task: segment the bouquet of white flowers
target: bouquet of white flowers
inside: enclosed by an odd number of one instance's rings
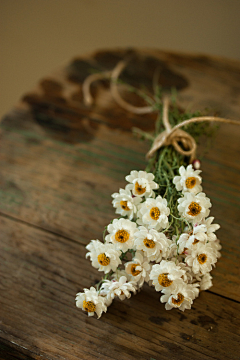
[[[144,283],[154,287],[157,292],[161,292],[160,301],[165,304],[166,311],[176,307],[181,310],[190,309],[194,299],[199,295],[200,290],[208,290],[212,285],[212,277],[210,273],[220,255],[221,245],[214,232],[221,226],[213,223],[214,218],[209,216],[211,205],[210,200],[202,190],[202,182],[200,166],[200,162],[196,157],[197,142],[202,135],[212,136],[215,128],[209,124],[216,121],[240,125],[237,121],[209,116],[200,116],[199,112],[191,113],[185,112],[177,106],[173,98],[171,106],[169,96],[161,94],[161,89],[157,88],[154,97],[143,96],[150,106],[138,108],[128,104],[121,97],[118,91],[117,84],[118,76],[126,64],[120,62],[113,70],[107,73],[107,77],[111,79],[111,94],[118,104],[127,110],[139,114],[154,112],[158,112],[155,134],[153,136],[138,129],[134,131],[142,137],[152,141],[152,146],[147,155],[148,163],[146,171],[138,171],[134,170],[126,177],[127,185],[117,193],[112,194],[113,199],[112,203],[119,217],[113,220],[105,229],[103,233],[103,242],[93,239],[86,247],[88,251],[86,256],[90,258],[92,266],[105,274],[101,281],[97,285],[77,294],[76,301],[77,306],[92,316],[96,313],[99,318],[116,297],[123,300],[138,292],[142,287]],[[86,105],[91,105],[93,101],[90,91],[90,86],[92,82],[100,78],[98,73],[86,79],[83,88]],[[183,126],[187,131],[181,129]],[[105,77],[104,72],[101,77]]]
[[[98,240],[92,240],[86,247],[93,267],[105,273],[105,277],[96,288],[84,289],[84,293],[78,293],[76,299],[76,305],[86,311],[91,316],[96,312],[99,318],[116,296],[122,300],[138,292],[145,282],[162,293],[160,301],[164,303],[167,310],[178,308],[183,311],[191,308],[193,301],[199,294],[199,290],[206,290],[212,286],[210,273],[219,256],[221,247],[215,232],[220,226],[212,223],[214,218],[209,216],[211,202],[202,191],[200,170],[194,170],[193,165],[188,165],[186,169],[183,165],[179,169],[179,176],[175,176],[173,180],[178,196],[177,202],[178,218],[171,211],[171,205],[164,196],[158,195],[159,185],[155,180],[154,174],[143,171],[132,171],[126,178],[129,184],[118,192],[113,194],[113,206],[121,217],[113,220],[107,227],[108,234],[104,238],[104,244]]]

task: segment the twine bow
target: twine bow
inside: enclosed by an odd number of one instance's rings
[[[240,125],[240,121],[237,121],[223,118],[211,116],[196,117],[186,120],[172,128],[169,122],[168,116],[169,102],[169,96],[163,96],[163,122],[165,130],[157,136],[154,140],[151,148],[146,155],[147,160],[151,158],[157,150],[164,146],[172,145],[178,153],[184,156],[188,156],[190,164],[196,157],[196,153],[197,145],[195,139],[187,132],[180,128],[184,126],[193,123],[206,121],[227,123],[236,125]],[[83,84],[83,97],[86,105],[90,105],[94,102],[90,91],[90,87],[93,82],[100,79],[107,78],[110,80],[110,88],[113,98],[120,106],[126,110],[136,114],[147,114],[155,111],[152,106],[138,107],[132,105],[126,102],[121,96],[118,89],[118,79],[121,73],[127,64],[127,61],[121,60],[112,71],[108,71],[98,74],[93,74],[86,78]],[[156,84],[156,78],[154,77],[155,82]]]

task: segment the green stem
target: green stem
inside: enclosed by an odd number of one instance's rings
[[[99,293],[102,284],[104,281],[110,279],[112,274],[113,274],[113,273],[112,269],[109,273],[105,274],[105,276],[95,285],[96,287],[96,289]]]

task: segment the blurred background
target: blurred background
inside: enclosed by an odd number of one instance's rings
[[[91,52],[97,49],[123,47],[157,48],[159,49],[240,59],[240,28],[239,24],[240,10],[240,0],[89,0],[0,0],[0,91],[0,116],[6,113],[19,99],[22,95],[33,87],[39,79],[70,60],[75,56]]]

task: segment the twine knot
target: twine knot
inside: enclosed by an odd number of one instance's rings
[[[197,145],[195,140],[190,134],[183,130],[175,127],[171,128],[168,117],[169,101],[169,97],[164,95],[163,102],[163,123],[166,129],[156,137],[150,150],[146,155],[147,159],[151,158],[157,150],[163,146],[167,146],[172,145],[178,153],[179,152],[181,155],[190,157],[190,163],[194,160],[196,156]]]
[[[189,156],[190,158],[190,162],[191,162],[195,159],[196,155],[196,150],[197,146],[196,142],[192,136],[188,133],[185,131],[180,129],[176,129],[175,131],[168,133],[166,130],[164,131],[156,137],[151,148],[147,154],[147,156],[146,154],[147,159],[151,158],[157,150],[161,148],[163,146],[167,146],[172,145],[175,149],[178,152],[184,156]],[[182,144],[182,148],[181,146],[180,144]]]

